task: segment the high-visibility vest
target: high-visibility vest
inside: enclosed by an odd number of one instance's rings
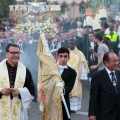
[[[109,34],[106,34],[105,36],[110,39],[111,42],[116,42],[118,37],[118,34],[114,33],[113,35]]]

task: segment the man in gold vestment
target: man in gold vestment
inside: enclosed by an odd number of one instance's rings
[[[84,54],[75,47],[75,40],[71,39],[70,39],[68,43],[68,46],[70,50],[70,58],[68,62],[68,65],[71,67],[76,70],[77,74],[76,80],[74,86],[74,87],[71,93],[70,94],[70,108],[72,111],[76,111],[81,109],[81,100],[83,97],[83,95],[81,79],[87,79],[87,73],[89,73],[89,70],[86,59],[85,58]]]
[[[29,70],[19,61],[20,59],[20,47],[16,44],[11,43],[7,45],[6,50],[6,55],[7,59],[4,59],[0,64],[0,102],[0,120],[28,120],[27,108],[32,101],[34,97],[33,96],[35,95],[34,86],[31,74]]]

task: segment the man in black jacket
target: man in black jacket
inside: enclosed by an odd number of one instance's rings
[[[82,37],[80,37],[76,36],[76,31],[73,29],[72,29],[69,31],[71,35],[70,39],[74,39],[75,40],[77,49],[83,52],[83,42]]]
[[[118,59],[117,55],[113,52],[108,52],[104,54],[103,61],[105,65],[105,69],[102,70],[96,73],[93,77],[91,83],[90,99],[89,106],[89,120],[120,120],[120,71],[116,70],[118,65]]]
[[[63,81],[64,81],[65,84],[64,89],[64,95],[66,102],[69,112],[70,112],[70,106],[69,95],[71,91],[73,88],[75,81],[76,77],[76,73],[75,70],[68,66],[67,67],[67,62],[69,59],[69,54],[70,54],[68,49],[64,47],[62,47],[58,49],[57,56],[57,60],[59,64],[60,73]],[[65,107],[62,105],[63,109],[62,107],[63,111],[63,120],[71,120],[69,119],[68,118],[68,117],[66,113]]]
[[[98,45],[94,42],[94,37],[93,33],[89,33],[89,37],[88,46],[86,46],[86,48],[88,51],[88,63],[89,67],[98,63],[98,59],[97,58],[94,54],[93,51],[97,53],[98,49]],[[92,77],[93,74],[97,72],[97,69],[91,70],[90,68],[90,72],[89,77]]]

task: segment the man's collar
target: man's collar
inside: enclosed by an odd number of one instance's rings
[[[68,66],[67,65],[61,66],[63,65],[59,65],[59,68],[62,69],[68,69]]]
[[[15,67],[13,68],[17,67],[18,64],[15,64],[14,66],[10,64],[8,60],[7,59],[6,64],[10,67]]]
[[[109,69],[105,67],[105,68],[109,76],[111,72],[114,72],[115,74],[115,69],[114,71],[110,71]]]

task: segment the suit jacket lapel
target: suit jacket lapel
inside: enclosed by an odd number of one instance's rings
[[[115,92],[116,93],[115,89],[112,83],[108,74],[106,70],[104,68],[104,75],[103,75],[105,79],[105,81],[108,87],[112,89],[114,93]]]
[[[116,76],[117,80],[117,82],[118,94],[120,94],[120,76],[118,72],[119,71],[115,71]]]
[[[68,73],[68,68],[66,69],[64,69],[62,75],[61,76],[63,80],[64,80],[66,76]]]

